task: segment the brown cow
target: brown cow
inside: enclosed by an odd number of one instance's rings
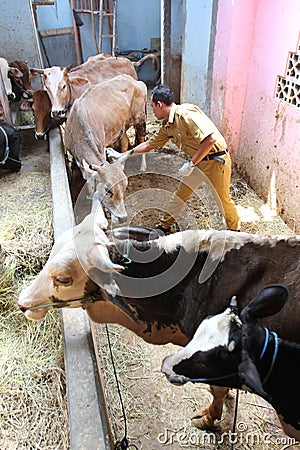
[[[65,147],[74,157],[83,174],[84,178],[87,179],[88,175],[83,164],[83,159],[89,164],[99,164],[105,160],[105,148],[110,147],[119,137],[121,140],[122,150],[126,151],[128,147],[128,139],[125,131],[131,126],[135,127],[139,142],[144,142],[146,131],[146,112],[147,90],[146,85],[141,81],[134,80],[130,75],[120,75],[98,84],[87,89],[83,95],[75,101],[68,118],[65,127],[64,142]]]
[[[61,123],[60,119],[56,119],[52,118],[50,112],[51,106],[51,102],[48,94],[46,90],[38,89],[40,90],[34,90],[32,94],[32,101],[33,99],[32,107],[34,112],[35,122],[35,138],[38,140],[43,140],[47,139],[48,132],[53,128],[57,127]]]
[[[67,117],[70,108],[76,99],[90,86],[111,78],[120,74],[125,74],[130,75],[133,79],[137,80],[137,76],[135,68],[142,64],[146,60],[150,58],[154,61],[154,67],[157,67],[157,57],[151,53],[137,62],[132,62],[125,58],[103,57],[103,54],[92,57],[81,65],[71,69],[72,66],[66,67],[61,67],[55,66],[45,69],[31,69],[32,75],[40,74],[44,76],[45,87],[48,92],[52,105],[51,113],[53,117]]]
[[[11,71],[9,72],[9,76],[11,80],[12,85],[12,89],[15,95],[14,101],[19,101],[23,98],[24,99],[28,99],[32,97],[32,89],[30,77],[30,72],[27,61],[20,61],[16,60],[16,61],[9,62],[9,67],[19,70],[21,72],[22,76],[15,77]]]

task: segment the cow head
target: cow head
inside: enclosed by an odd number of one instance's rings
[[[93,211],[99,203],[110,213],[111,218],[113,225],[121,223],[127,222],[127,214],[124,202],[124,196],[128,184],[128,180],[124,171],[124,164],[131,152],[128,152],[121,154],[112,149],[106,149],[106,154],[109,155],[108,160],[98,165],[88,165],[84,159],[82,162],[82,170],[84,178],[87,179],[89,192],[94,194],[93,201]]]
[[[10,67],[6,59],[2,58],[0,58],[0,70],[2,77],[6,93],[7,96],[9,101],[13,101],[16,97],[12,89],[12,86],[10,77],[20,78],[24,75],[22,73],[19,69],[12,67]]]
[[[12,84],[12,88],[14,93],[16,97],[15,100],[18,101],[22,99],[22,98],[27,100],[32,98],[32,88],[30,78],[30,72],[27,61],[14,61],[9,63],[10,68],[9,75]],[[17,77],[15,74],[15,70],[19,71]],[[19,76],[19,72],[21,72],[22,76]]]
[[[73,65],[66,67],[55,66],[45,69],[31,69],[30,71],[33,76],[38,74],[43,75],[45,87],[48,93],[52,105],[51,112],[51,116],[57,118],[65,118],[71,105],[71,88],[78,86],[82,86],[88,83],[88,80],[84,78],[75,76],[70,76],[69,73]]]
[[[89,275],[95,268],[103,274],[103,286],[110,291],[115,290],[112,272],[123,270],[123,266],[113,263],[110,258],[107,247],[110,242],[98,222],[99,215],[90,214],[78,225],[62,234],[56,241],[51,252],[48,260],[43,269],[31,284],[21,292],[18,301],[18,305],[28,319],[37,320],[44,318],[48,310],[64,307],[85,307],[90,296],[97,292],[98,300],[105,299],[105,295],[100,287],[92,281]]]
[[[35,138],[38,140],[46,140],[50,130],[58,126],[61,120],[51,118],[51,102],[48,94],[46,90],[34,90],[32,96],[33,103],[32,106],[34,112],[35,122]]]
[[[286,287],[279,285],[270,285],[261,290],[255,298],[242,311],[239,316],[234,298],[229,307],[221,314],[206,318],[199,326],[193,338],[186,347],[176,353],[165,358],[162,365],[162,372],[166,374],[169,381],[178,384],[182,384],[190,381],[237,388],[244,387],[267,399],[269,398],[263,387],[257,367],[257,363],[263,358],[263,351],[266,339],[265,329],[257,323],[257,319],[272,315],[281,310],[288,298],[288,292]]]

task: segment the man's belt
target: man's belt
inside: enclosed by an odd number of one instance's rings
[[[203,158],[202,161],[207,160],[215,160],[221,162],[223,164],[225,164],[225,160],[219,156],[221,156],[227,154],[228,154],[228,150],[225,150],[211,154],[208,155]]]

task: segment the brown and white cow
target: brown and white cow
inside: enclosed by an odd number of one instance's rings
[[[300,343],[300,329],[299,325],[300,309],[299,295],[300,287],[300,236],[263,236],[229,231],[203,230],[189,230],[149,240],[150,231],[136,228],[115,228],[112,235],[104,232],[95,223],[94,215],[90,214],[78,225],[61,236],[54,246],[47,263],[35,280],[20,294],[18,305],[28,319],[39,320],[45,317],[48,310],[54,308],[87,306],[86,310],[91,320],[100,323],[118,323],[126,327],[148,342],[154,344],[165,344],[170,342],[184,347],[192,339],[199,325],[205,317],[223,312],[233,295],[240,299],[240,308],[245,307],[266,284],[281,283],[289,288],[290,300],[280,313],[262,320],[263,325],[267,326],[284,338]],[[223,405],[228,389],[214,386],[211,391],[215,397],[212,403],[203,411],[201,423],[195,422],[196,427],[212,426],[215,420],[221,417]]]
[[[111,147],[116,140],[121,137],[122,152],[128,150],[128,140],[126,132],[130,126],[134,126],[136,133],[139,142],[144,142],[146,131],[146,112],[147,90],[145,83],[135,80],[128,75],[120,75],[108,80],[104,81],[87,89],[83,95],[75,101],[66,123],[64,137],[64,146],[75,159],[82,172],[84,179],[88,179],[83,162],[84,159],[88,164],[100,164],[106,159],[105,148]]]
[[[116,76],[120,74],[127,74],[137,81],[137,76],[135,68],[142,64],[147,59],[151,58],[154,62],[154,66],[157,67],[157,57],[151,53],[137,62],[132,62],[125,58],[105,57],[101,54],[93,57],[84,63],[72,69],[72,66],[66,67],[61,67],[55,66],[45,69],[30,69],[33,75],[41,74],[44,79],[45,87],[49,95],[52,105],[51,113],[53,117],[67,117],[70,108],[76,99],[89,87]]]
[[[30,77],[30,70],[27,61],[22,61],[16,60],[9,63],[10,70],[9,72],[9,76],[11,80],[12,87],[12,91],[13,91],[15,95],[15,99],[12,101],[19,101],[23,99],[27,100],[31,98],[33,89],[32,89]],[[22,76],[15,76],[13,69],[16,69],[22,73]]]
[[[12,77],[16,78],[20,78],[23,77],[23,73],[17,68],[11,67],[5,58],[0,57],[0,70],[2,77],[7,97],[8,97],[9,101],[13,101],[16,97],[16,96],[12,89],[11,78]]]

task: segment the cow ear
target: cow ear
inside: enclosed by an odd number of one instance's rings
[[[90,80],[85,79],[87,78],[79,77],[72,77],[71,80],[72,80],[72,84],[75,86],[82,86],[90,82],[88,81]]]
[[[31,68],[30,71],[31,75],[44,75],[44,69]]]
[[[18,78],[20,78],[24,75],[23,74],[19,69],[12,67],[10,67],[8,72],[10,76]]]
[[[264,391],[259,374],[255,365],[247,354],[243,359],[243,361],[239,364],[238,373],[239,371],[239,376],[242,381],[242,383],[254,393],[255,393],[268,400],[268,394]]]
[[[288,290],[285,286],[277,284],[267,286],[261,290],[253,300],[242,310],[241,314],[241,318],[244,323],[248,322],[275,314],[281,310],[287,301],[289,296]]]

